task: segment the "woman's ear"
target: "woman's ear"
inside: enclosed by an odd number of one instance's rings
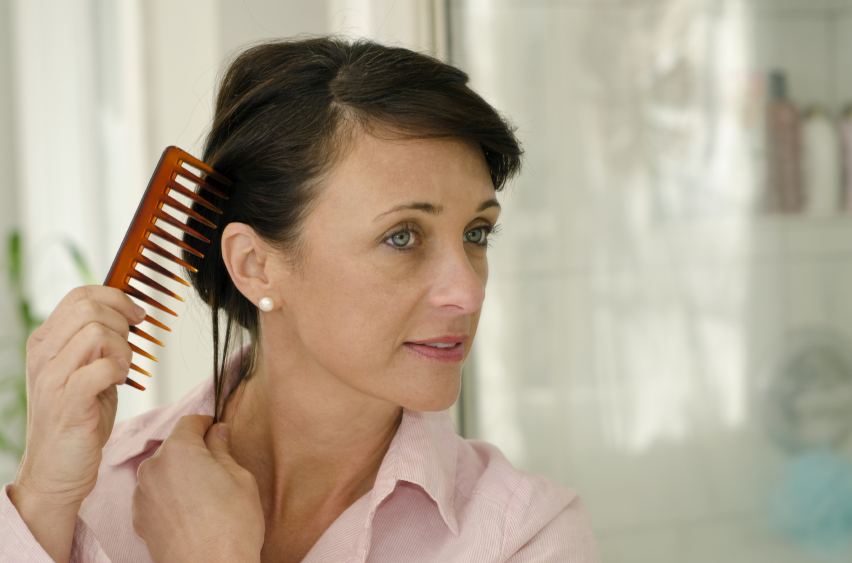
[[[251,227],[242,223],[228,223],[222,233],[221,242],[222,258],[231,277],[237,289],[250,301],[257,306],[263,297],[269,297],[277,304],[281,303],[275,281],[275,257],[269,246],[262,241]]]

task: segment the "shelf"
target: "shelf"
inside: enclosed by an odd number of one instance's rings
[[[811,15],[815,16],[824,15],[836,15],[840,13],[847,13],[852,16],[852,1],[848,0],[748,0],[745,5],[762,15],[784,16],[791,15]]]
[[[531,253],[529,244],[515,239],[510,227],[496,244],[490,259],[491,271],[495,276],[514,279],[546,279],[607,274],[627,274],[671,270],[706,272],[711,275],[719,271],[747,270],[760,266],[783,267],[787,265],[806,268],[833,264],[852,265],[852,215],[838,215],[822,218],[799,216],[769,216],[683,220],[632,227],[622,225],[617,229],[601,227],[592,231],[607,234],[589,238],[588,231],[583,235],[565,233],[558,243],[539,246]]]

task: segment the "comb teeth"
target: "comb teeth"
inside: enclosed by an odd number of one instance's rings
[[[132,351],[156,362],[158,362],[158,359],[149,353],[135,345],[130,342],[130,347]]]
[[[175,192],[201,207],[220,215],[222,211],[199,194],[177,181],[178,176],[196,184],[200,188],[227,201],[227,195],[207,180],[211,179],[224,186],[231,186],[232,182],[201,161],[176,147],[169,147],[164,152],[152,177],[110,270],[104,285],[120,289],[135,299],[173,316],[178,316],[175,312],[135,286],[129,285],[132,280],[153,290],[183,302],[180,296],[139,270],[137,266],[141,265],[160,275],[187,286],[191,284],[142,253],[147,250],[193,272],[198,272],[195,268],[170,251],[149,239],[152,235],[158,237],[181,250],[203,259],[204,254],[163,228],[158,223],[166,224],[204,243],[211,242],[208,238],[168,212],[167,208],[182,214],[209,228],[216,228],[215,224],[197,211],[174,198],[169,192]],[[160,346],[165,345],[149,334],[135,326],[130,326],[130,332],[140,338]],[[131,342],[131,351],[156,362],[156,357]],[[144,321],[167,331],[172,330],[164,324],[148,315]],[[204,180],[182,165],[192,166],[208,177]],[[141,391],[146,388],[128,378],[125,383]],[[132,363],[131,369],[149,377],[150,373]]]
[[[218,214],[224,213],[217,207],[208,201],[179,183],[173,180],[170,180],[167,185],[172,190],[174,190],[196,203]]]
[[[182,151],[176,147],[168,147],[167,151],[171,149],[175,149],[181,153],[178,162],[179,170],[189,172],[181,166],[184,161],[199,169],[210,177],[227,186],[231,186],[232,182],[202,161],[183,151]],[[199,180],[199,183],[203,183],[204,185],[212,188],[208,183]],[[226,195],[222,194],[223,199],[229,199]]]
[[[158,236],[170,243],[203,259],[203,254],[175,236],[152,223],[149,227],[148,232]],[[160,249],[165,253],[164,257],[169,258],[173,256],[170,252]]]
[[[228,199],[227,195],[222,192],[184,168],[182,167],[176,171],[176,175],[179,175],[197,184],[204,189],[223,199],[227,200]]]
[[[197,239],[209,244],[210,240],[202,235],[194,229],[193,229],[172,216],[161,209],[158,209],[153,212],[153,216]]]
[[[190,287],[189,283],[166,268],[143,255],[140,255],[137,262],[162,275],[178,282],[185,286]]]
[[[215,224],[196,212],[177,201],[167,195],[164,195],[163,200],[166,204],[211,228],[216,228]]]
[[[144,274],[135,269],[128,274],[131,278],[135,279],[148,286],[174,298],[182,302],[185,300],[177,294],[171,291]]]
[[[130,332],[148,341],[163,347],[165,346],[164,344],[155,338],[134,326],[130,326]]]

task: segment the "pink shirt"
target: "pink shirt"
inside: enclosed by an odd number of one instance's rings
[[[303,563],[410,562],[558,562],[585,563],[600,562],[598,549],[584,505],[576,493],[541,476],[514,469],[497,448],[487,443],[465,440],[458,436],[447,413],[405,411],[399,428],[380,467],[373,489],[348,508],[326,531],[304,559]],[[117,424],[104,450],[96,488],[83,504],[75,527],[71,563],[152,562],[146,543],[135,534],[132,523],[131,500],[139,464],[154,453],[180,417],[189,414],[213,414],[212,384],[207,380],[176,403]],[[9,500],[7,484],[0,495],[0,563],[51,563],[51,559],[36,541]]]

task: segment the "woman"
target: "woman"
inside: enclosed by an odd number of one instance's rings
[[[69,294],[30,340],[28,348],[29,446],[16,478],[0,498],[0,532],[5,560],[58,561],[597,561],[597,550],[584,507],[575,493],[541,477],[515,470],[493,446],[459,439],[445,410],[458,398],[462,365],[473,343],[487,281],[487,245],[501,209],[494,195],[519,168],[521,151],[511,130],[497,112],[466,86],[466,74],[424,55],[370,43],[325,38],[264,44],[240,54],[223,78],[203,159],[235,182],[223,216],[192,283],[212,312],[216,366],[214,378],[178,402],[113,427],[117,385],[125,382],[131,353],[126,341],[129,325],[138,323],[145,313],[121,292],[101,287],[82,288]],[[236,333],[245,332],[250,343],[220,362],[219,332],[225,332],[221,358],[227,357]]]

